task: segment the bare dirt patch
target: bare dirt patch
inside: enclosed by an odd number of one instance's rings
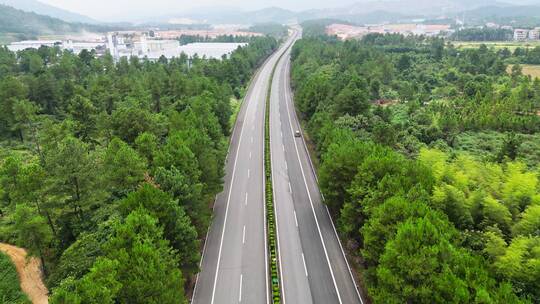
[[[22,291],[27,294],[28,298],[32,301],[33,304],[48,304],[48,291],[42,280],[42,273],[39,259],[33,257],[27,258],[26,250],[9,244],[0,243],[0,250],[9,256],[16,268],[19,275],[21,287]]]

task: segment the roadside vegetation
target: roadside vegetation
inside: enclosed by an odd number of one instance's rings
[[[98,58],[91,52],[84,51],[78,56],[56,49],[43,47],[38,50],[27,50],[14,54],[0,47],[0,240],[26,248],[30,254],[41,258],[46,284],[52,292],[49,303],[185,303],[198,269],[202,240],[210,224],[213,199],[222,188],[223,170],[231,127],[231,98],[240,99],[248,82],[256,68],[279,45],[274,38],[260,37],[251,41],[250,45],[234,52],[230,58],[223,60],[192,60],[190,67],[186,57],[154,62],[133,58],[114,63],[109,55]]]
[[[370,296],[374,303],[535,303],[540,301],[537,265],[540,247],[538,212],[540,205],[540,162],[537,152],[540,128],[540,81],[524,76],[521,69],[515,68],[507,74],[507,61],[522,61],[525,56],[481,46],[469,49],[458,49],[442,40],[394,35],[368,35],[361,41],[342,41],[310,31],[309,35],[295,44],[292,55],[292,76],[296,105],[304,121],[320,162],[318,173],[322,192],[350,253],[358,260]]]
[[[19,277],[14,264],[12,262],[8,256],[1,252],[0,253],[0,302],[2,303],[25,304],[29,304],[30,302],[27,297],[22,291],[20,285]]]
[[[463,41],[475,42],[482,41],[507,41],[512,40],[513,36],[513,31],[509,29],[505,29],[482,27],[484,28],[470,28],[462,29],[458,30],[452,34],[451,38],[452,40]]]

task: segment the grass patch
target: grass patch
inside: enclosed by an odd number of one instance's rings
[[[20,304],[24,304],[31,303],[21,289],[18,274],[14,265],[8,256],[0,252],[0,303]]]
[[[235,98],[231,98],[230,101],[231,111],[232,109],[232,114],[230,117],[229,121],[229,125],[231,130],[233,129],[239,112],[241,108],[242,102],[241,100]]]
[[[454,145],[454,150],[457,152],[466,152],[485,161],[493,161],[503,144],[505,133],[493,131],[487,131],[483,132],[463,132],[456,137]],[[519,147],[516,160],[521,161],[531,168],[536,168],[540,163],[540,134],[518,134],[521,144]]]

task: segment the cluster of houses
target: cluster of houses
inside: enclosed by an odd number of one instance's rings
[[[360,38],[368,34],[376,33],[383,34],[392,34],[415,35],[436,36],[441,34],[450,32],[452,27],[448,24],[430,24],[414,23],[392,24],[381,24],[361,26],[357,26],[335,23],[327,26],[326,33],[330,35],[334,35],[343,40],[356,38]]]
[[[539,40],[540,40],[540,27],[536,27],[533,29],[514,29],[514,33],[513,37],[515,41]]]

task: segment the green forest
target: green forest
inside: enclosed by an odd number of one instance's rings
[[[186,291],[192,288],[199,264],[202,241],[209,226],[214,197],[222,188],[225,161],[232,122],[249,80],[260,63],[277,48],[278,42],[269,36],[251,39],[249,46],[236,50],[229,58],[221,60],[204,60],[196,58],[189,63],[185,56],[153,62],[134,57],[114,63],[111,56],[98,57],[92,52],[84,51],[78,55],[52,48],[29,49],[16,54],[0,47],[0,241],[19,245],[41,259],[45,276],[45,282],[51,292],[50,303],[187,303]]]
[[[320,31],[309,27],[304,30],[304,38],[296,43],[292,52],[292,78],[296,106],[317,156],[320,187],[342,238],[362,279],[362,283],[373,303],[539,303],[540,297],[540,81],[523,75],[518,64],[507,73],[507,62],[521,62],[523,55],[485,47],[458,50],[442,39],[371,34],[358,41],[339,41],[333,37],[319,35]]]
[[[471,28],[459,29],[451,35],[451,39],[459,41],[508,41],[513,39],[513,31],[508,29],[503,29],[483,27],[484,28]]]

